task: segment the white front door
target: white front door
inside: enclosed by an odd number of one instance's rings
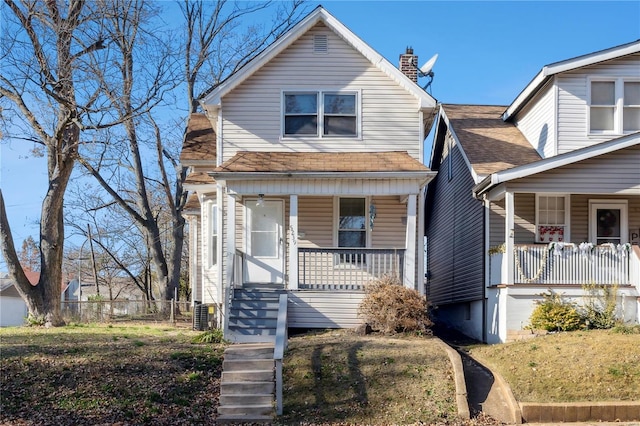
[[[627,202],[616,200],[590,200],[590,240],[598,245],[605,243],[623,244],[628,242],[628,221]]]
[[[271,283],[280,284],[284,282],[284,243],[283,239],[284,205],[283,200],[263,200],[259,204],[257,199],[247,199],[245,203],[245,218],[246,228],[245,232],[246,254],[244,273],[244,281],[248,283]]]

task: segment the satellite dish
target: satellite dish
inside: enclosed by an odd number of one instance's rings
[[[436,54],[432,57],[421,67],[419,69],[421,76],[432,76],[432,69],[436,62],[438,58],[438,54]]]

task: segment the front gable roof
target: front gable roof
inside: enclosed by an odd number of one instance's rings
[[[335,33],[378,68],[418,100],[420,108],[430,109],[436,107],[436,100],[377,52],[368,45],[322,7],[318,7],[298,23],[288,32],[278,39],[247,64],[207,93],[200,101],[204,105],[216,108],[220,107],[222,98],[238,86],[317,24],[321,22]]]
[[[588,66],[640,52],[640,39],[636,41],[599,51],[546,65],[542,69],[517,97],[509,107],[504,112],[502,118],[507,121],[514,116],[554,75],[565,72]]]

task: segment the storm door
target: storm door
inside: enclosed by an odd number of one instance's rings
[[[615,200],[607,201],[601,200],[590,202],[590,212],[589,216],[590,228],[590,241],[598,245],[606,243],[623,244],[628,241],[627,203]]]
[[[259,283],[280,284],[284,283],[284,248],[283,239],[284,205],[283,200],[264,200],[248,199],[245,204],[245,239],[246,249],[244,273],[244,281],[248,283]]]

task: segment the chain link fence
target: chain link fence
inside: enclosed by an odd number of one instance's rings
[[[158,300],[154,301],[136,300],[103,300],[101,301],[62,301],[62,315],[66,322],[89,323],[94,323],[124,321],[153,322],[167,322],[191,324],[193,320],[193,310],[190,301],[174,301]]]

